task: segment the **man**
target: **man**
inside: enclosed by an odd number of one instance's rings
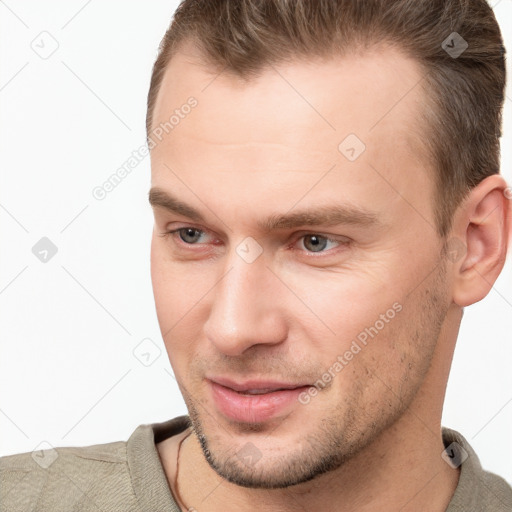
[[[502,478],[484,471],[466,439],[440,425],[445,390],[463,308],[485,298],[504,265],[511,224],[510,190],[499,173],[499,141],[505,80],[504,51],[498,26],[490,7],[482,0],[435,1],[275,0],[184,0],[163,40],[149,90],[147,127],[152,166],[150,202],[156,216],[151,254],[153,287],[159,323],[170,361],[190,414],[162,424],[140,426],[126,442],[57,450],[59,456],[48,468],[37,467],[29,453],[1,459],[4,510],[42,510],[355,511],[512,511],[512,490]]]

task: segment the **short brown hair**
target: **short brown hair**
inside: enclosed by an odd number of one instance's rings
[[[171,58],[185,42],[193,42],[211,67],[246,79],[255,76],[267,66],[295,58],[328,57],[356,48],[366,48],[385,41],[398,48],[418,61],[425,73],[421,84],[427,96],[423,114],[429,129],[424,145],[437,171],[435,212],[438,234],[443,237],[449,232],[454,211],[471,189],[487,176],[499,173],[501,128],[505,83],[505,51],[499,27],[492,10],[485,0],[184,0],[178,7],[159,47],[159,53],[153,68],[148,98],[146,125],[148,137],[152,127],[152,116],[157,95],[167,66]],[[449,51],[455,45],[454,36],[460,50],[467,46],[460,56]]]

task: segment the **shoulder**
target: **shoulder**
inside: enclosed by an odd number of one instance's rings
[[[443,438],[446,449],[443,458],[455,469],[460,468],[459,482],[447,512],[466,512],[470,510],[477,510],[481,512],[512,512],[512,487],[501,477],[493,473],[484,470],[481,465],[478,456],[465,438],[460,433],[443,427]]]
[[[2,510],[69,510],[78,508],[85,511],[108,508],[114,494],[116,505],[123,504],[125,511],[136,510],[136,500],[131,484],[127,458],[127,442],[118,441],[110,443],[80,447],[57,447],[0,457],[0,494],[2,498]]]
[[[161,423],[139,425],[127,440],[81,447],[57,447],[0,457],[0,499],[2,512],[35,510],[39,511],[66,512],[77,510],[83,512],[121,510],[125,512],[138,512],[143,510],[160,511],[179,511],[171,492],[155,444],[182,431],[190,425],[189,416],[181,416]]]

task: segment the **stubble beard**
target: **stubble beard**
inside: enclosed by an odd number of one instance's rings
[[[356,386],[350,401],[353,405],[340,412],[333,408],[322,418],[314,432],[306,432],[288,453],[278,456],[263,452],[261,458],[253,464],[247,464],[236,454],[245,444],[234,446],[213,431],[207,432],[195,400],[184,386],[180,385],[189,413],[193,429],[208,464],[218,475],[232,483],[246,488],[281,489],[307,482],[321,475],[338,469],[364,450],[369,448],[382,434],[399,420],[412,403],[420,388],[430,367],[439,335],[449,306],[446,300],[445,287],[446,263],[442,257],[432,279],[428,279],[430,284],[414,291],[404,307],[412,308],[413,313],[409,313],[409,321],[414,318],[416,328],[409,330],[407,337],[413,348],[412,360],[407,363],[399,385],[401,396],[391,390],[382,382],[382,393],[379,410],[368,416],[361,398],[365,391],[363,384]],[[237,432],[257,432],[262,429],[261,425],[238,424]],[[204,417],[214,421],[212,416],[205,412]],[[407,325],[407,320],[402,319],[402,326]],[[371,374],[373,369],[368,369],[367,374]],[[220,426],[218,432],[225,433]],[[306,426],[312,423],[304,422]]]

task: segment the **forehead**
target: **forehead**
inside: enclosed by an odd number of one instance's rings
[[[281,129],[284,124],[288,129],[300,122],[291,135],[300,135],[299,128],[305,126],[332,133],[334,141],[346,130],[358,131],[360,135],[390,126],[394,129],[402,127],[403,135],[408,134],[412,128],[419,128],[418,123],[425,97],[421,84],[425,71],[418,63],[395,48],[387,45],[375,46],[365,51],[358,50],[339,57],[314,58],[267,66],[254,78],[246,80],[226,70],[217,71],[207,64],[190,43],[176,54],[168,65],[154,107],[153,126],[167,122],[172,111],[184,104],[190,96],[198,98],[203,114],[200,126],[187,123],[180,130],[204,128],[205,130],[215,128],[210,134],[212,140],[240,142],[231,128],[251,129],[254,133],[259,128],[264,141],[276,133],[282,136]],[[237,135],[245,136],[245,129]]]
[[[432,174],[423,150],[425,131],[421,121],[423,109],[422,70],[418,64],[395,49],[382,47],[363,53],[354,53],[337,58],[304,60],[269,66],[249,83],[226,72],[214,72],[191,49],[179,53],[172,59],[165,73],[154,109],[153,128],[169,125],[169,118],[193,97],[197,104],[193,109],[183,109],[179,118],[151,151],[153,185],[164,186],[163,180],[177,181],[165,169],[169,166],[196,184],[200,181],[212,186],[229,180],[231,188],[239,184],[239,192],[251,193],[247,189],[249,177],[256,190],[258,180],[281,190],[298,189],[335,166],[339,174],[331,185],[342,186],[349,181],[357,186],[366,184],[372,191],[386,180],[398,194],[405,193],[410,185],[432,193]],[[329,179],[322,182],[326,190],[331,186]]]

